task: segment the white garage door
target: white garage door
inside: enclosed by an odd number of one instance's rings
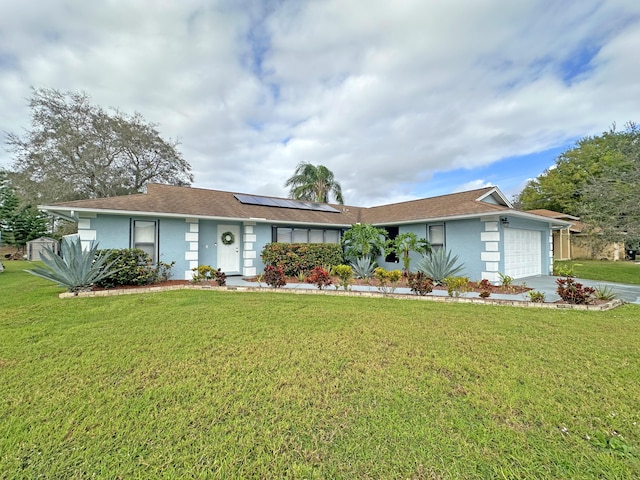
[[[531,276],[540,275],[542,268],[542,257],[541,232],[537,231],[506,228],[504,231],[504,246],[505,274],[515,279]]]

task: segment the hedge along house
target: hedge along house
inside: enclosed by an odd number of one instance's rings
[[[568,222],[515,210],[496,186],[459,193],[374,207],[362,207],[304,202],[288,199],[186,187],[149,184],[146,193],[125,196],[66,202],[40,206],[42,211],[77,223],[79,237],[86,244],[97,240],[102,248],[141,248],[150,254],[154,261],[175,262],[173,276],[191,280],[192,269],[200,265],[210,265],[232,275],[254,276],[264,270],[260,255],[263,248],[268,242],[306,243],[338,243],[343,232],[355,223],[367,223],[386,229],[392,238],[406,231],[428,239],[434,249],[443,248],[457,254],[465,267],[464,274],[473,279],[485,278],[496,283],[502,274],[517,278],[550,274],[552,270],[552,230],[567,227]],[[381,257],[376,261],[385,268],[399,268],[398,259]],[[412,266],[418,257],[414,252]]]

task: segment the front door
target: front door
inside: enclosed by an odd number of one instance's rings
[[[240,227],[237,225],[217,225],[217,237],[216,241],[217,247],[217,267],[226,273],[240,273]]]

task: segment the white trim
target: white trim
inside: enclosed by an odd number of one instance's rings
[[[78,221],[77,226],[78,230],[86,230],[91,228],[91,220],[88,218],[79,218]]]
[[[498,232],[481,232],[481,241],[484,242],[499,242],[500,240],[500,233]]]
[[[494,252],[499,251],[499,242],[485,242],[485,251],[490,252]]]
[[[498,225],[498,221],[486,221],[482,219],[480,220],[487,223],[485,223],[485,229],[483,229],[487,232],[494,232],[499,231]]]
[[[83,241],[95,241],[97,237],[96,236],[96,230],[78,230],[78,234],[79,238]]]
[[[505,197],[499,189],[498,187],[493,187],[492,189],[487,192],[476,199],[476,201],[483,201],[485,198],[494,194],[497,194],[502,201],[503,201],[505,206],[512,209],[513,207],[512,203]]]
[[[485,262],[499,262],[500,260],[500,252],[481,252],[481,260]]]

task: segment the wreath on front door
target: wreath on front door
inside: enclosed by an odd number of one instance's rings
[[[221,240],[224,245],[232,245],[235,241],[235,237],[233,233],[229,231],[225,232],[221,235]]]

